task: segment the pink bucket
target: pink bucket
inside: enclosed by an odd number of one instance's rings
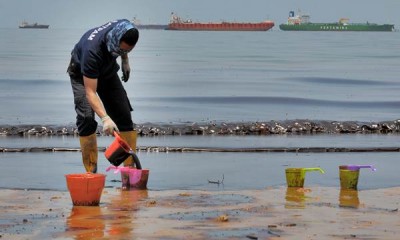
[[[121,172],[121,175],[122,185],[128,187],[132,189],[147,189],[147,184],[149,176],[149,169],[139,169],[128,167],[121,167],[111,166],[106,169],[107,172],[112,169],[116,170],[113,172],[116,173]]]

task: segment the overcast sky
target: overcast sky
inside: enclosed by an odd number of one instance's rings
[[[390,23],[395,24],[396,29],[400,29],[400,0],[0,0],[0,28],[15,28],[24,20],[46,24],[50,24],[50,28],[88,28],[100,25],[109,20],[123,18],[131,19],[136,16],[143,23],[155,23],[168,24],[171,12],[175,12],[183,18],[190,18],[195,21],[260,21],[268,19],[273,20],[276,25],[286,22],[289,10],[301,11],[310,15],[313,22],[335,22],[342,17],[350,18],[350,22],[361,22]]]

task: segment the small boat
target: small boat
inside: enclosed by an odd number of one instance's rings
[[[389,32],[394,30],[394,24],[381,24],[381,25],[374,23],[349,23],[349,18],[341,18],[338,22],[328,23],[314,23],[310,22],[310,16],[302,14],[295,15],[295,11],[290,11],[288,19],[286,24],[280,24],[279,28],[284,31],[382,31]]]
[[[175,14],[171,12],[171,18],[170,22],[165,30],[201,31],[266,31],[270,29],[274,26],[274,22],[269,20],[261,22],[257,22],[253,23],[249,22],[239,22],[241,23],[235,22],[211,22],[207,23],[195,22],[189,19],[188,20],[184,20],[179,17]]]
[[[23,21],[19,26],[19,28],[26,29],[48,29],[49,27],[49,25],[35,23],[31,24],[27,23],[29,22]]]

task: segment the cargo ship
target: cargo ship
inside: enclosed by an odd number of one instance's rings
[[[166,29],[168,25],[166,24],[142,24],[140,20],[135,17],[130,21],[135,24],[135,26],[139,29],[149,29],[158,30],[162,30]]]
[[[177,16],[176,14],[172,13],[170,22],[165,30],[170,30],[193,31],[266,31],[270,29],[274,26],[274,22],[267,20],[262,22],[250,23],[252,22],[247,23],[227,22],[214,22],[206,23],[194,22],[190,19],[184,20]]]
[[[288,20],[286,24],[280,24],[279,28],[284,31],[380,31],[389,32],[394,30],[394,24],[384,24],[380,25],[375,23],[349,23],[349,18],[341,18],[338,22],[334,23],[314,23],[310,22],[310,15],[295,15],[295,11],[290,11],[289,14]]]
[[[49,25],[35,23],[31,24],[27,23],[29,22],[23,21],[19,26],[19,28],[28,29],[48,29],[49,27]]]

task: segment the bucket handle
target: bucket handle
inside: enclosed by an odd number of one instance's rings
[[[125,167],[110,165],[112,166],[109,166],[106,170],[106,172],[108,172],[113,169],[115,174],[119,173],[120,172],[127,172],[131,169],[136,169],[138,168]]]
[[[371,165],[348,165],[347,167],[352,170],[359,170],[361,168],[369,168],[373,171],[374,171],[378,170]]]
[[[118,135],[117,131],[113,131],[113,133],[114,137],[119,138],[121,138],[119,134]]]
[[[323,175],[325,173],[323,169],[319,168],[304,168],[302,169],[306,172],[311,171],[320,171]]]
[[[119,167],[113,166],[109,166],[106,170],[106,172],[108,172],[112,169],[116,170],[113,172],[116,174],[120,172],[121,170],[122,169],[118,166]]]

